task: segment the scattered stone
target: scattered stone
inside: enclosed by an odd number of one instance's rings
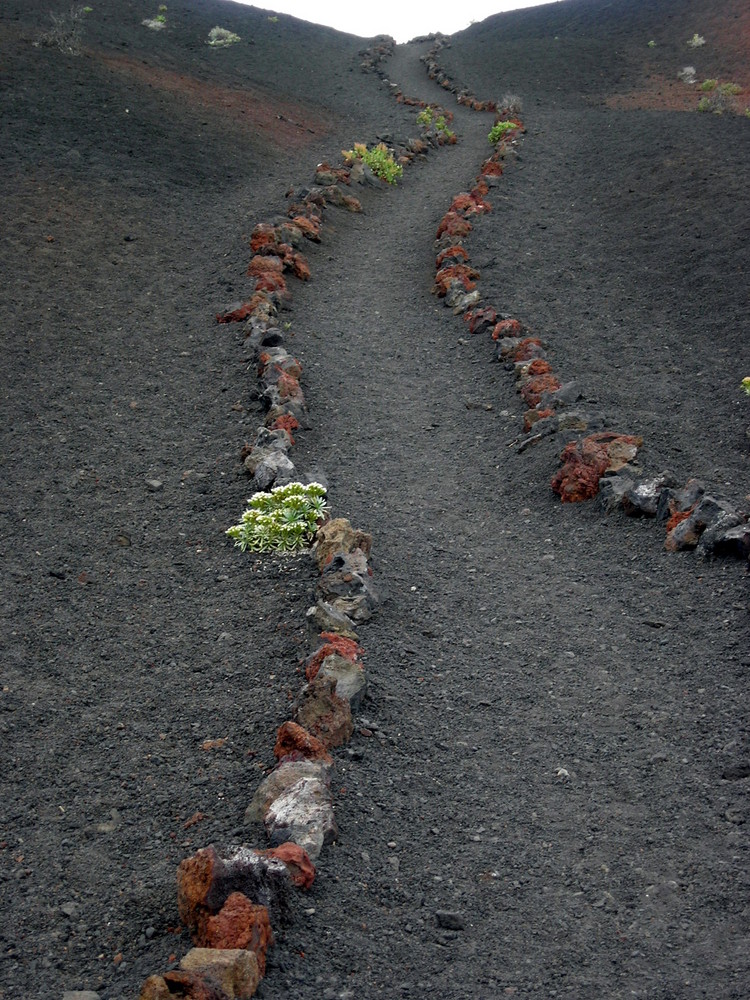
[[[273,945],[273,936],[267,907],[252,903],[243,893],[235,892],[230,894],[221,910],[207,919],[201,944],[203,948],[228,950],[244,949],[253,954],[256,960],[257,971],[261,977],[265,975],[267,949]],[[183,963],[181,967],[190,968]]]
[[[305,730],[302,726],[295,722],[287,721],[278,728],[274,754],[277,760],[288,758],[299,760],[319,761],[329,765],[333,762],[324,744]]]
[[[159,975],[152,975],[145,980],[141,988],[139,996],[139,1000],[170,1000],[174,995],[170,991],[165,979]],[[67,1000],[64,995],[62,1000]]]
[[[152,492],[156,492],[162,490],[164,484],[162,480],[156,479],[146,479],[145,482],[148,488]]]
[[[359,548],[367,556],[371,554],[372,542],[372,535],[352,528],[351,524],[346,518],[334,518],[318,529],[314,551],[319,570],[323,570],[326,565],[332,560],[334,555],[340,552],[351,553]]]
[[[461,930],[465,929],[465,923],[463,918],[457,911],[445,910],[437,910],[435,913],[436,920],[439,927],[450,930]]]
[[[324,845],[334,841],[338,833],[333,810],[333,804],[330,790],[326,784],[315,778],[310,777],[302,779],[290,787],[274,802],[265,819],[265,827],[272,844],[277,845],[290,840],[304,849],[313,862],[317,860]]]
[[[337,654],[333,654],[325,657],[319,669],[318,676],[332,678],[335,682],[335,692],[338,697],[347,700],[353,712],[360,708],[367,691],[367,683],[363,665]]]
[[[362,213],[362,204],[357,198],[342,191],[336,184],[322,188],[322,191],[326,202],[337,207],[341,207],[348,211],[356,213]]]
[[[219,912],[232,892],[240,892],[254,903],[267,907],[274,922],[286,922],[290,915],[290,898],[291,884],[286,867],[282,862],[260,856],[257,852],[247,846],[235,846],[226,849],[221,857],[214,846],[208,846],[180,863],[177,874],[178,906],[181,920],[190,931],[194,942],[200,945],[205,939],[208,918]]]
[[[314,681],[308,683],[301,691],[295,715],[297,723],[305,728],[310,734],[319,739],[329,750],[345,744],[351,738],[353,727],[351,708],[348,701],[335,694],[336,678],[323,676],[319,672]]]
[[[266,813],[275,799],[287,788],[303,777],[312,776],[322,780],[328,780],[329,766],[319,760],[302,759],[282,762],[262,781],[244,815],[244,823],[262,822]]]

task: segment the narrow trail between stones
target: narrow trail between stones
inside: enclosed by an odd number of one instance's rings
[[[307,925],[288,932],[292,947],[258,992],[265,998],[337,996],[490,997],[511,983],[524,995],[626,996],[690,996],[707,954],[719,950],[717,994],[735,988],[742,941],[725,912],[742,876],[731,803],[717,778],[737,732],[743,596],[736,565],[710,564],[698,573],[687,559],[669,561],[642,523],[612,524],[593,507],[560,506],[547,487],[546,465],[510,449],[520,411],[512,387],[479,339],[432,296],[435,227],[455,194],[470,187],[485,155],[492,118],[455,108],[459,142],[409,169],[398,189],[365,196],[362,217],[328,211],[325,262],[294,296],[295,351],[301,360],[314,427],[297,446],[305,462],[330,476],[332,509],[373,533],[376,578],[387,599],[377,617],[363,629],[371,698],[335,773],[339,842],[327,852]],[[445,93],[426,79],[415,46],[399,47],[386,70],[404,93],[445,104]],[[706,663],[690,651],[709,641],[717,682],[705,687]],[[363,968],[359,955],[370,954],[375,939],[382,960]],[[708,640],[701,624],[707,613],[718,625]],[[341,884],[351,887],[345,914],[340,913]]]

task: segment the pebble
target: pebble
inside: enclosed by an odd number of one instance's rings
[[[163,487],[163,481],[158,479],[146,479],[145,482],[150,491],[155,492],[161,490]]]
[[[436,910],[435,916],[438,926],[444,929],[451,930],[462,930],[466,927],[463,918],[457,911],[447,910]]]

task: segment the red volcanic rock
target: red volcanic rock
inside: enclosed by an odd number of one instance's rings
[[[321,224],[319,218],[309,218],[302,215],[296,215],[292,217],[293,223],[300,228],[305,238],[314,242],[320,242],[320,232]]]
[[[457,213],[449,211],[443,218],[440,223],[437,232],[438,239],[444,234],[454,238],[462,238],[468,236],[473,227],[470,222]]]
[[[357,661],[359,657],[365,651],[354,640],[329,632],[325,632],[320,635],[326,641],[305,661],[305,674],[308,681],[314,680],[323,661],[330,655],[338,655],[353,662]]]
[[[258,853],[282,862],[286,865],[291,879],[294,885],[301,889],[306,890],[311,889],[316,873],[315,866],[304,849],[293,842],[287,842],[276,847]]]
[[[530,409],[537,406],[541,400],[542,394],[546,392],[554,392],[560,388],[562,384],[554,375],[547,373],[531,377],[521,388],[520,393],[524,401]]]
[[[476,199],[482,198],[489,193],[489,187],[484,180],[479,180],[470,193]]]
[[[256,254],[250,261],[247,272],[248,276],[260,276],[272,272],[280,275],[284,268],[283,260],[277,256],[269,254]]]
[[[498,340],[506,337],[511,338],[521,337],[524,329],[522,324],[516,319],[505,319],[497,323],[494,328],[492,334],[492,340]],[[524,360],[520,358],[516,360]]]
[[[495,324],[497,317],[496,311],[490,307],[469,311],[464,314],[464,321],[469,324],[469,329],[472,334],[478,334],[483,332],[489,327]]]
[[[449,209],[450,212],[458,212],[462,213],[467,212],[472,213],[475,209],[475,205],[473,200],[468,193],[459,193],[453,200]]]
[[[301,725],[314,737],[319,738],[328,750],[346,744],[351,737],[353,730],[352,714],[349,702],[335,694],[336,681],[332,678],[318,676],[312,682],[308,683],[300,694],[299,703],[296,713],[296,721]]]
[[[319,760],[329,764],[333,762],[323,742],[312,735],[296,722],[289,721],[282,724],[277,731],[277,738],[274,750],[274,755],[277,760],[297,754],[297,759]]]
[[[252,903],[245,895],[239,892],[233,892],[228,897],[220,911],[216,914],[208,917],[198,943],[200,947],[220,949],[243,949],[252,951],[256,955],[260,977],[265,975],[267,949],[273,945],[273,936],[268,911],[265,906]]]
[[[282,274],[275,271],[270,270],[256,276],[256,291],[261,291],[273,293],[278,292],[284,294],[287,290],[286,282]]]
[[[523,338],[513,351],[511,355],[512,360],[517,362],[530,361],[541,356],[543,353],[542,341],[538,338]]]
[[[304,399],[298,379],[283,370],[279,375],[276,385],[279,394],[279,398],[281,402]]]
[[[595,497],[599,490],[599,481],[606,471],[615,471],[634,458],[642,442],[642,438],[609,432],[601,432],[569,444],[563,450],[561,454],[562,467],[554,476],[551,484],[553,491],[559,495],[562,502],[580,502]]]
[[[433,290],[440,298],[445,296],[453,282],[460,282],[467,292],[471,291],[476,288],[476,280],[481,276],[477,270],[465,264],[458,264],[442,267],[436,274]]]
[[[309,280],[311,276],[309,265],[305,257],[300,252],[292,252],[287,258],[285,262],[289,270],[299,279],[305,281]]]
[[[541,358],[537,358],[529,363],[525,370],[526,375],[531,377],[549,373],[552,371],[552,365],[547,361]]]
[[[270,430],[279,429],[284,429],[289,435],[291,444],[294,445],[295,441],[292,432],[300,427],[299,421],[292,414],[283,414],[275,419],[268,425]]]
[[[222,991],[222,996],[236,1000],[250,1000],[256,993],[261,976],[256,956],[251,950],[203,948],[198,947],[190,950],[180,961],[180,971],[195,974],[204,977],[209,982],[218,984]]]
[[[482,176],[501,176],[503,172],[501,164],[491,159],[489,159],[482,164],[480,171]]]
[[[694,510],[696,505],[693,505],[692,507],[684,511],[676,511],[670,516],[666,523],[666,530],[667,534],[671,533],[678,524],[690,517]]]
[[[465,248],[459,244],[455,244],[442,250],[438,255],[436,259],[436,268],[439,269],[446,263],[458,263],[469,260],[469,255]]]
[[[257,253],[260,249],[276,244],[278,236],[276,227],[268,223],[257,223],[251,234],[250,243],[250,247],[253,253]]]

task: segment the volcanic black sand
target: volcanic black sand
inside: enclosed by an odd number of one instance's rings
[[[241,324],[217,326],[214,314],[250,296],[248,237],[254,224],[285,210],[287,189],[312,182],[316,164],[359,142],[418,135],[415,108],[396,104],[386,83],[359,68],[363,40],[248,7],[172,0],[163,32],[140,25],[157,7],[132,0],[98,0],[87,16],[80,56],[32,44],[50,24],[46,2],[6,0],[0,12],[3,357],[1,811],[0,998],[60,998],[65,990],[93,990],[104,1000],[136,997],[146,976],[169,969],[191,945],[176,913],[175,870],[181,860],[208,843],[258,842],[242,814],[272,759],[274,736],[303,680],[299,664],[310,649],[304,617],[317,579],[311,559],[243,555],[225,538],[251,490],[239,453],[263,419]],[[432,295],[435,230],[456,192],[469,189],[487,153],[492,116],[463,109],[425,75],[418,41],[398,48],[384,71],[408,94],[453,108],[459,141],[408,167],[398,187],[362,191],[363,215],[327,208],[322,245],[306,248],[313,280],[292,284],[289,347],[301,361],[311,426],[297,434],[294,465],[326,474],[332,511],[374,535],[373,562],[383,605],[360,633],[371,690],[349,748],[338,752],[333,784],[339,833],[290,927],[279,929],[259,998],[398,998],[747,998],[750,979],[748,864],[747,575],[741,561],[665,552],[663,526],[584,504],[561,505],[548,486],[561,445],[555,438],[517,454],[522,405],[488,338],[476,336]],[[748,88],[749,21],[743,3],[569,0],[475,24],[438,55],[447,72],[484,99],[519,94],[527,133],[468,242],[486,302],[521,319],[546,340],[556,370],[579,382],[587,404],[606,414],[610,429],[643,436],[642,467],[701,479],[747,510],[750,402],[738,385],[750,369],[747,349],[750,122],[741,114],[697,114],[698,91],[675,78],[681,66]],[[214,24],[233,29],[243,41],[218,52],[205,45]],[[436,910],[451,910],[460,929],[438,927]],[[697,31],[707,40],[698,50],[684,44]]]

